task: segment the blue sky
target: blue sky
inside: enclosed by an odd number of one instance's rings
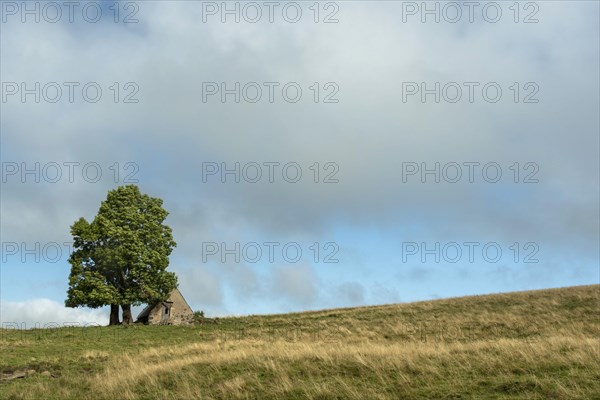
[[[403,2],[338,2],[337,23],[315,23],[309,3],[299,2],[304,17],[292,24],[275,12],[275,22],[220,21],[220,16],[203,14],[203,2],[136,2],[138,23],[128,23],[114,21],[107,3],[103,4],[103,19],[94,24],[76,16],[74,23],[25,22],[3,9],[1,76],[3,87],[1,151],[2,171],[1,211],[2,259],[0,289],[2,322],[107,322],[107,310],[64,309],[68,272],[69,226],[81,216],[92,220],[108,190],[135,179],[143,192],[163,199],[178,246],[172,255],[170,268],[178,274],[182,292],[193,308],[211,315],[256,314],[411,301],[454,296],[599,283],[599,195],[599,27],[597,2],[537,1],[538,10],[521,8],[520,20],[534,10],[538,23],[515,23],[507,2],[498,23],[487,22],[477,10],[472,23],[464,18],[457,23],[425,21],[411,14],[402,22]],[[299,243],[304,257],[291,263],[278,254],[274,262],[238,263],[212,255],[203,263],[203,243],[225,243],[231,248],[236,243]],[[202,89],[205,82],[227,83],[228,88],[256,81],[266,91],[264,82],[278,82],[274,102],[220,101],[218,94],[203,102]],[[8,84],[79,83],[72,103],[64,95],[56,104],[7,94]],[[264,178],[259,183],[220,181],[217,174],[202,182],[205,163],[261,164]],[[426,83],[427,88],[455,82],[465,91],[457,103],[413,96],[402,102],[404,82]],[[458,164],[464,177],[456,183],[417,174],[402,178],[409,164],[432,169],[437,163],[449,173]],[[103,89],[103,96],[96,104],[83,100],[80,88],[92,81]],[[36,248],[51,250],[54,242],[62,245],[63,256],[53,263],[54,253],[28,255],[23,263],[23,248]],[[298,103],[286,102],[280,89],[291,81],[304,92]],[[281,175],[281,166],[291,163],[300,166],[303,178],[292,184]],[[499,102],[487,102],[480,89],[491,83],[503,90]],[[503,256],[493,263],[480,252],[487,243],[501,249]],[[422,248],[447,250],[436,263],[433,254],[421,259]],[[278,162],[274,182],[266,182],[267,163]],[[40,182],[31,174],[21,177],[22,167],[33,168],[40,164]],[[468,102],[466,82],[476,82],[474,102]],[[468,261],[466,243],[477,243],[473,262]],[[55,164],[60,166],[62,178],[51,183]],[[407,245],[418,244],[417,254],[403,255]],[[334,248],[338,263],[322,262]],[[324,177],[333,172],[337,183],[323,183]],[[315,81],[319,86],[320,102],[313,101]],[[126,95],[133,93],[137,103],[122,103]],[[474,167],[473,183],[467,180],[468,164]],[[313,243],[319,243],[319,262],[315,262]],[[451,263],[456,245],[463,256]],[[119,89],[119,102],[113,102],[115,81]],[[319,170],[319,183],[313,183],[315,162]],[[503,177],[491,183],[498,166]],[[323,103],[329,93],[339,102]],[[320,9],[320,19],[335,9]],[[69,182],[69,164],[76,173]],[[516,104],[514,82],[520,88]],[[528,95],[539,102],[524,103]],[[97,167],[103,175],[93,180]],[[524,262],[528,255],[539,262]]]

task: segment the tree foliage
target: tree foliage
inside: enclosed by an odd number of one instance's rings
[[[176,244],[173,238],[171,228],[163,223],[169,213],[162,206],[164,201],[141,193],[137,185],[126,185],[110,191],[102,203],[96,216],[90,224],[82,217],[71,226],[74,250],[69,259],[71,266],[66,304],[70,307],[86,306],[95,308],[111,304],[127,306],[166,300],[171,290],[177,286],[177,278],[173,272],[166,271],[169,264],[169,256]]]

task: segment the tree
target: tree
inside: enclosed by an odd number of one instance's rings
[[[173,238],[171,228],[163,223],[169,213],[162,206],[164,201],[141,193],[137,185],[127,185],[108,192],[107,199],[102,202],[97,215],[90,224],[82,217],[71,226],[74,250],[69,259],[71,270],[67,295],[66,306],[71,307],[85,306],[95,308],[111,305],[110,325],[119,324],[118,311],[119,304],[123,312],[123,323],[127,324],[132,323],[131,306],[165,300],[177,285],[177,279],[175,274],[166,270],[169,264],[169,256],[176,244]]]

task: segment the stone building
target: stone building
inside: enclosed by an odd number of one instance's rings
[[[153,325],[159,324],[166,325],[179,325],[188,324],[193,322],[193,312],[179,290],[176,287],[170,294],[169,298],[165,301],[153,304],[149,304],[138,316],[136,322]]]

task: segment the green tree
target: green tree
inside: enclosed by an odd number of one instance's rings
[[[86,306],[96,308],[111,304],[111,314],[109,324],[119,324],[118,310],[120,305],[123,312],[123,324],[133,323],[130,306],[166,300],[171,290],[177,286],[177,278],[173,272],[166,271],[169,264],[169,256],[176,244],[173,238],[171,228],[163,223],[169,213],[162,206],[164,201],[141,193],[137,185],[127,185],[108,192],[106,200],[102,202],[97,215],[90,224],[82,217],[71,226],[74,250],[69,259],[71,270],[65,306],[72,307]]]

